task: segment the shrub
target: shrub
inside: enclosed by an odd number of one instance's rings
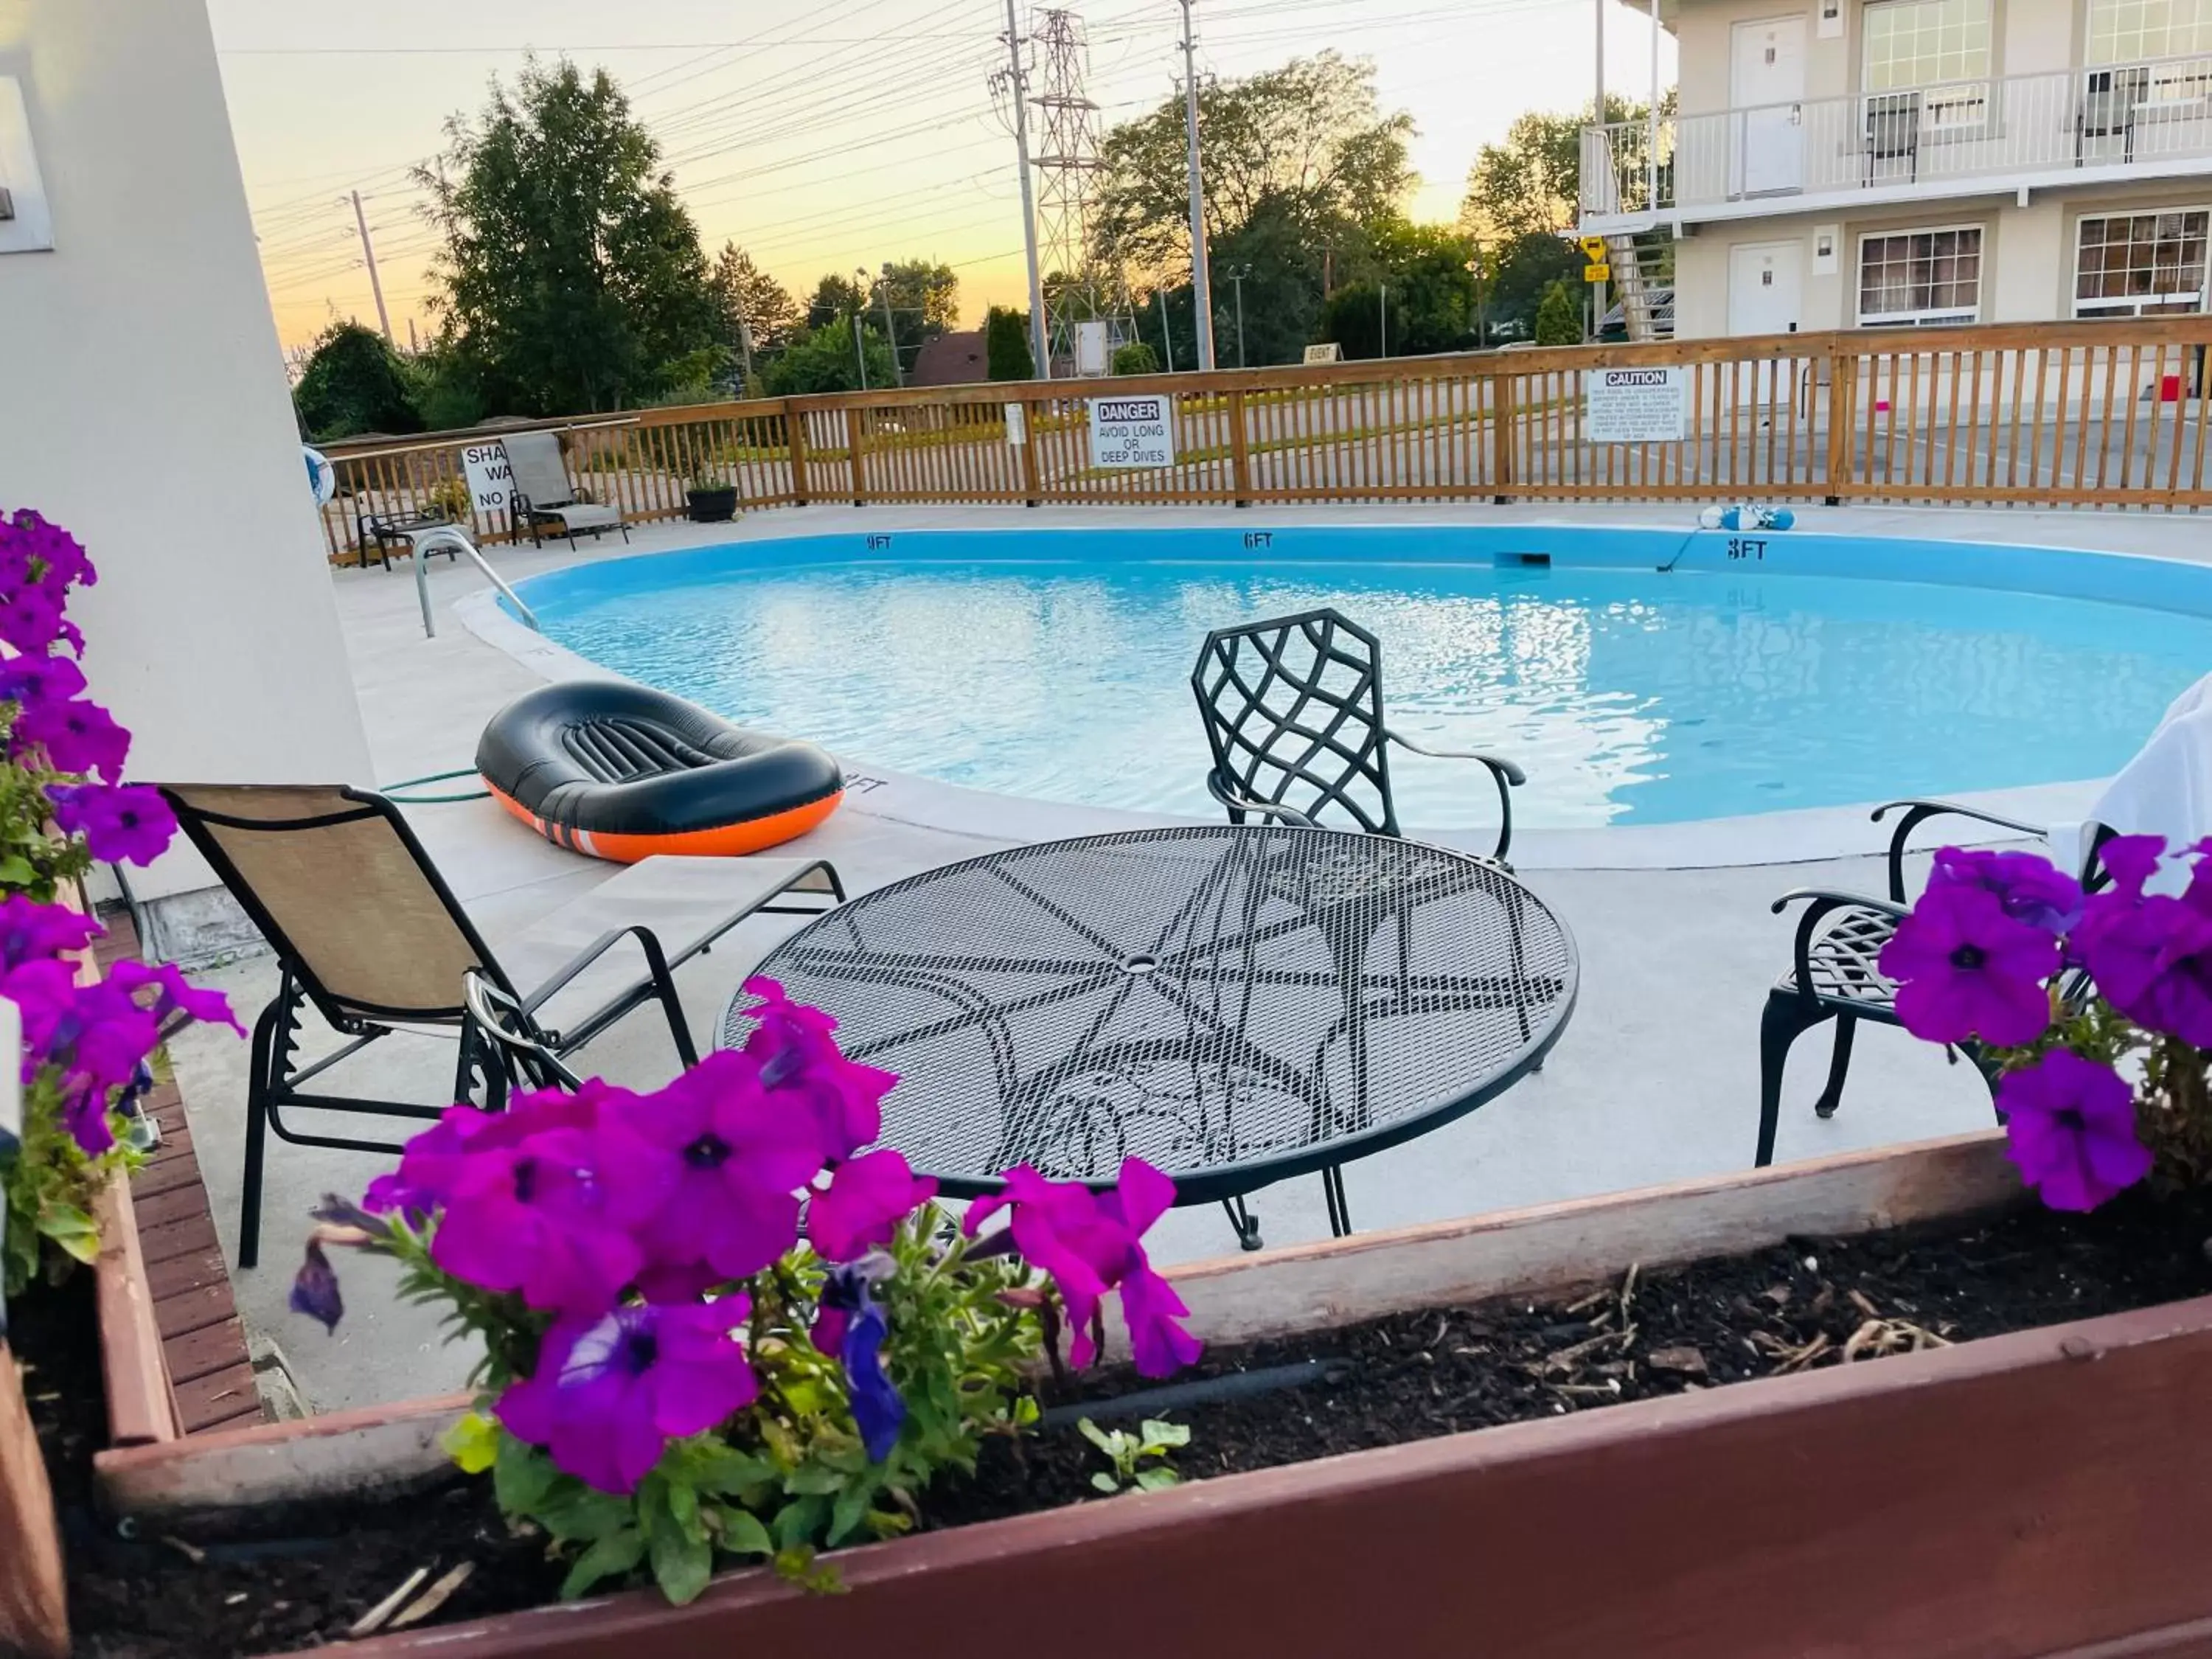
[[[993,381],[1028,380],[1035,378],[1036,365],[1030,343],[1027,313],[994,306],[988,311],[985,327],[988,376]]]
[[[318,337],[294,395],[301,418],[313,440],[328,441],[364,433],[408,434],[423,429],[404,363],[380,334],[355,321],[334,323]]]
[[[1159,371],[1158,359],[1149,343],[1142,341],[1133,341],[1116,348],[1110,359],[1109,370],[1114,376],[1151,374]]]
[[[793,337],[781,355],[764,371],[764,382],[768,394],[775,397],[861,390],[851,320],[842,318]],[[864,327],[862,336],[868,389],[889,388],[898,383],[892,353],[880,333]]]
[[[915,1495],[945,1469],[972,1469],[984,1437],[1017,1433],[1036,1419],[1024,1373],[1041,1354],[1085,1364],[1095,1353],[1103,1295],[1116,1287],[1138,1370],[1163,1376],[1197,1357],[1174,1290],[1150,1267],[1140,1237],[1175,1197],[1169,1177],[1133,1158],[1108,1195],[1021,1167],[955,1225],[898,1152],[878,1146],[882,1098],[896,1079],[839,1054],[827,1018],[757,978],[748,1041],[709,1056],[663,1090],[642,1096],[592,1080],[575,1092],[524,1093],[497,1115],[459,1104],[410,1143],[397,1171],[373,1182],[359,1205],[327,1200],[292,1293],[293,1306],[334,1328],[343,1305],[325,1246],[344,1244],[396,1258],[406,1297],[446,1304],[452,1329],[483,1339],[479,1403],[447,1443],[465,1470],[491,1473],[501,1506],[541,1528],[570,1561],[565,1595],[643,1568],[679,1603],[703,1590],[718,1556],[766,1559],[802,1583],[835,1585],[812,1561],[816,1549],[905,1531],[919,1512]],[[1012,1228],[980,1232],[998,1209],[1013,1211]]]
[[[1583,311],[1565,281],[1553,281],[1546,290],[1537,313],[1534,327],[1534,343],[1540,346],[1577,345],[1583,342]]]
[[[0,1190],[6,1212],[0,1259],[0,1293],[16,1294],[42,1269],[52,1278],[99,1254],[91,1202],[104,1182],[143,1157],[131,1106],[154,1081],[147,1062],[173,1020],[237,1022],[222,994],[190,988],[174,968],[120,960],[100,979],[80,985],[74,956],[102,930],[93,919],[53,902],[59,885],[82,874],[95,860],[149,866],[164,850],[178,827],[157,790],[120,781],[131,738],[102,708],[82,696],[86,684],[73,659],[83,640],[64,614],[70,589],[96,579],[83,549],[67,533],[28,509],[0,517],[0,641],[10,649],[0,672],[0,992],[21,1013],[24,1074],[21,1133],[12,1139],[0,1132]]]

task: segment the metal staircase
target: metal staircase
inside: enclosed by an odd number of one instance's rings
[[[1640,245],[1637,237],[1623,231],[1607,234],[1607,258],[1630,342],[1641,342],[1673,337],[1674,319],[1671,298],[1662,304],[1655,299],[1655,290],[1671,287],[1671,279],[1661,274],[1669,262],[1669,251],[1654,237]]]

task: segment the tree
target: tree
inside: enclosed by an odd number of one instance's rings
[[[1217,329],[1218,360],[1224,365],[1237,363],[1237,288],[1230,273],[1243,270],[1243,363],[1252,367],[1297,362],[1306,343],[1315,338],[1323,301],[1324,261],[1306,204],[1299,198],[1273,192],[1260,198],[1242,226],[1215,241],[1210,250],[1215,306],[1221,320]],[[1347,229],[1345,241],[1359,240]]]
[[[1407,149],[1413,125],[1408,114],[1380,112],[1373,64],[1326,52],[1258,75],[1210,84],[1200,94],[1203,167],[1209,241],[1237,236],[1270,199],[1316,247],[1332,246],[1345,234],[1391,212],[1414,182]],[[1158,278],[1187,276],[1189,269],[1184,102],[1177,96],[1108,133],[1102,146],[1095,255],[1108,268],[1133,268]]]
[[[1372,359],[1384,354],[1405,355],[1401,343],[1407,329],[1404,297],[1382,283],[1364,279],[1342,285],[1330,295],[1322,310],[1319,326],[1322,338],[1338,343],[1346,359]],[[1389,337],[1384,337],[1384,320],[1387,308]]]
[[[1139,339],[1120,345],[1112,354],[1109,368],[1114,376],[1152,374],[1159,372],[1159,362],[1150,345]]]
[[[848,316],[792,337],[780,357],[763,374],[767,394],[775,397],[862,390],[855,352],[853,322]],[[879,331],[864,328],[861,335],[868,389],[887,388],[897,384],[890,349]]]
[[[1578,215],[1581,134],[1591,117],[1588,107],[1567,113],[1527,112],[1515,118],[1503,144],[1482,146],[1470,171],[1462,211],[1462,226],[1487,242],[1569,229]],[[1605,114],[1607,123],[1643,120],[1650,106],[1608,94]],[[1673,94],[1662,101],[1662,112],[1672,110]]]
[[[448,123],[449,147],[438,167],[415,173],[431,198],[428,214],[444,240],[434,263],[433,304],[448,335],[477,364],[492,396],[527,414],[618,408],[667,384],[667,365],[715,342],[720,320],[695,225],[677,197],[655,142],[603,70],[586,79],[566,61],[550,69],[530,60],[510,90],[495,80],[488,105],[473,124],[458,116]]]
[[[1029,338],[1029,321],[1026,313],[994,306],[987,312],[985,334],[988,374],[992,381],[1030,380],[1035,378],[1035,362]]]
[[[364,433],[403,434],[422,431],[424,424],[412,397],[405,364],[380,334],[353,320],[332,323],[315,341],[293,396],[307,432],[316,441],[331,441]]]
[[[1582,310],[1565,281],[1554,281],[1545,292],[1534,324],[1534,341],[1539,346],[1580,345],[1583,339]]]
[[[710,280],[732,349],[742,349],[744,334],[749,333],[752,351],[763,353],[775,350],[804,323],[804,312],[789,291],[756,265],[750,256],[732,240],[716,256]]]
[[[1445,227],[1394,220],[1378,226],[1373,233],[1369,257],[1381,281],[1388,283],[1393,300],[1389,351],[1392,356],[1422,355],[1473,348],[1476,318],[1474,278],[1468,267],[1475,256],[1474,240]]]
[[[821,277],[808,303],[805,325],[810,330],[819,330],[835,320],[848,318],[866,307],[868,297],[854,280],[832,272]]]
[[[1538,311],[1548,289],[1556,283],[1579,283],[1583,256],[1573,243],[1557,234],[1534,233],[1510,240],[1497,257],[1491,273],[1485,308],[1496,337],[1509,339],[1534,339]]]
[[[917,344],[953,330],[958,321],[958,276],[948,264],[923,259],[888,262],[872,283],[867,302],[871,313],[879,315],[888,292],[902,349],[910,338]]]

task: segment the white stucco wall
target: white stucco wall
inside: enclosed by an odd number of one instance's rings
[[[137,735],[130,769],[140,780],[369,781],[369,763],[246,204],[204,0],[0,0],[0,75],[20,77],[53,221],[52,251],[0,255],[0,507],[34,507],[79,535],[101,576],[72,608],[89,641],[85,666],[94,690]],[[173,855],[155,872],[132,872],[140,893],[173,893],[208,884],[197,859]]]

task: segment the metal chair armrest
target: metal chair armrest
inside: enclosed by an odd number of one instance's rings
[[[608,931],[576,956],[551,978],[520,1000],[524,1013],[533,1014],[610,950],[627,938],[635,939],[644,956],[647,975],[647,981],[589,1017],[564,1039],[560,1033],[544,1033],[547,1041],[560,1052],[574,1051],[647,998],[662,1002],[679,1055],[686,1068],[696,1063],[697,1056],[682,1012],[665,951],[653,931],[640,923]]]
[[[1864,908],[1900,918],[1910,913],[1907,906],[1869,896],[1833,890],[1796,889],[1781,895],[1770,907],[1772,913],[1779,915],[1793,902],[1804,902],[1808,906],[1799,920],[1793,941],[1792,957],[1795,977],[1800,996],[1808,1000],[1815,1000],[1809,957],[1810,946],[1820,922],[1827,915],[1840,908]]]
[[[1478,751],[1455,751],[1425,747],[1385,726],[1383,737],[1415,754],[1428,757],[1474,761],[1489,769],[1498,791],[1501,812],[1501,829],[1492,856],[1502,865],[1510,847],[1513,825],[1509,787],[1519,787],[1526,782],[1526,774],[1517,763]]]
[[[1310,816],[1277,803],[1264,802],[1238,794],[1222,783],[1217,772],[1209,771],[1206,779],[1207,791],[1217,801],[1233,811],[1255,813],[1272,818],[1281,819],[1297,827],[1313,828],[1318,827]]]
[[[1901,810],[1903,814],[1893,835],[1887,856],[1890,898],[1899,904],[1905,901],[1903,863],[1910,836],[1923,823],[1938,816],[1956,815],[2039,838],[2047,834],[2045,827],[2003,817],[1959,804],[1938,800],[1909,799],[1887,802],[1873,809],[1870,820],[1880,823],[1890,811]]]
[[[572,1090],[581,1087],[580,1079],[552,1050],[519,1000],[507,994],[476,970],[469,970],[463,977],[464,1001],[469,1015],[483,1035],[508,1051],[517,1066],[544,1085],[552,1082]]]

